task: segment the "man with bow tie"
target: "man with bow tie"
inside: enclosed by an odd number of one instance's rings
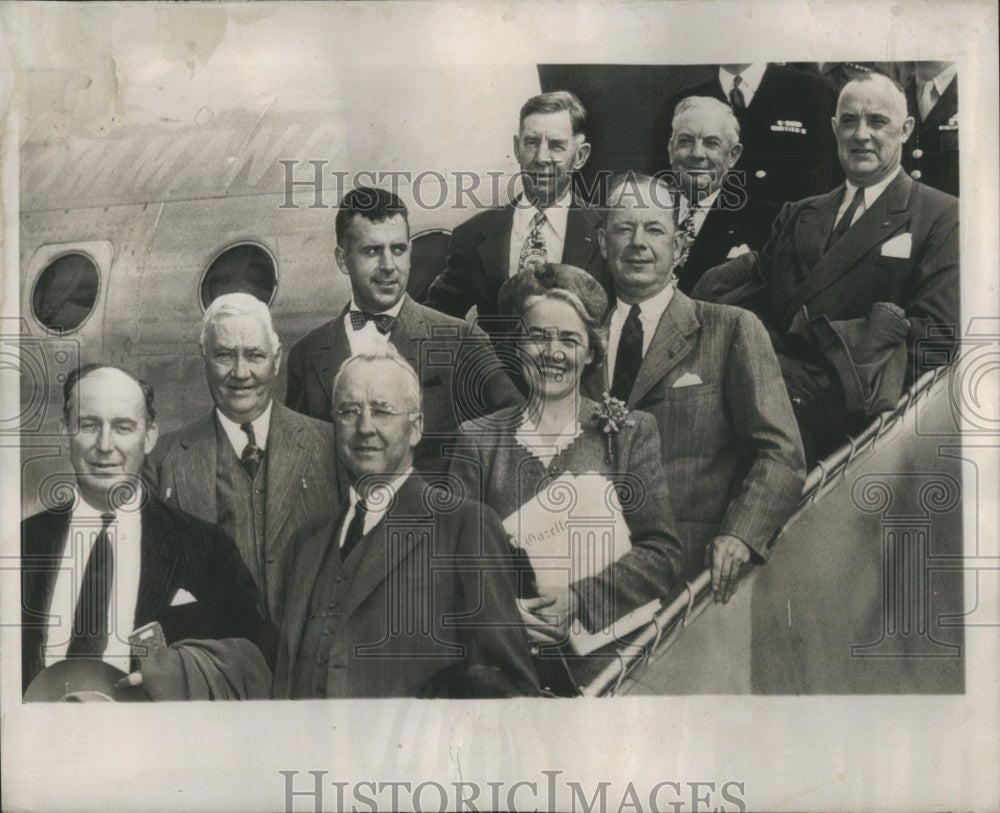
[[[758,315],[769,330],[797,416],[810,463],[827,455],[880,411],[893,408],[904,388],[925,371],[949,361],[959,330],[959,239],[957,198],[913,180],[901,168],[902,149],[915,128],[902,88],[890,77],[872,72],[847,83],[840,94],[832,124],[847,182],[827,194],[784,205],[774,224],[772,236],[759,254],[737,258],[707,272],[693,292],[696,297],[746,307]]]
[[[328,422],[332,420],[332,381],[342,363],[350,356],[392,345],[417,370],[422,390],[423,437],[414,455],[417,470],[441,471],[448,465],[440,452],[440,444],[454,438],[461,423],[520,403],[520,397],[501,366],[485,332],[461,319],[450,317],[416,303],[405,293],[410,269],[410,246],[407,208],[395,194],[382,189],[359,187],[346,194],[336,217],[336,263],[351,282],[352,298],[339,316],[308,333],[289,352],[286,404],[299,412]]]
[[[684,544],[685,577],[692,580],[705,566],[711,568],[716,601],[726,602],[734,591],[741,566],[752,558],[766,561],[770,543],[798,503],[804,480],[804,463],[797,427],[764,326],[752,313],[693,300],[675,287],[674,262],[681,199],[677,190],[646,176],[633,176],[612,184],[605,221],[599,232],[600,246],[613,275],[618,299],[606,322],[609,334],[606,371],[587,382],[594,398],[605,388],[631,408],[646,411],[656,417],[679,536]]]
[[[129,673],[134,656],[128,641],[133,630],[156,621],[161,625],[167,645],[182,639],[249,639],[272,657],[275,631],[265,621],[257,590],[231,539],[217,527],[163,503],[143,485],[140,474],[145,459],[158,441],[151,387],[121,368],[94,364],[70,373],[64,385],[64,427],[68,443],[72,482],[51,489],[55,504],[22,522],[22,588],[21,617],[23,689],[45,667],[73,659],[100,660]],[[258,685],[270,675],[258,651],[245,641],[215,642],[228,652],[228,667],[246,666],[250,670],[242,675]],[[140,660],[147,687],[154,699],[178,699],[189,696],[182,685],[164,696],[153,687],[164,688],[165,673]]]
[[[556,91],[533,96],[520,108],[518,132],[513,136],[513,150],[519,164],[523,193],[512,203],[478,213],[455,229],[450,244],[445,268],[430,286],[425,305],[455,317],[463,317],[475,305],[480,325],[502,346],[504,334],[513,327],[499,315],[498,296],[501,285],[530,263],[565,263],[588,271],[612,297],[612,284],[595,239],[600,214],[573,191],[573,175],[587,163],[591,148],[585,136],[587,113],[577,96],[567,91]]]
[[[219,526],[233,538],[262,595],[269,618],[277,618],[281,608],[284,567],[290,538],[296,530],[329,510],[329,494],[337,489],[331,426],[293,411],[273,400],[272,388],[281,364],[281,346],[266,304],[247,293],[230,293],[214,299],[204,313],[200,342],[207,382],[215,406],[209,414],[164,437],[147,461],[146,477],[162,501]]]

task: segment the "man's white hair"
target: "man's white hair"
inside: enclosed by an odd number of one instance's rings
[[[713,97],[691,96],[681,100],[675,108],[672,121],[672,129],[671,142],[676,135],[678,117],[691,111],[696,113],[701,111],[719,113],[723,115],[726,122],[726,133],[731,139],[731,146],[740,142],[740,126],[737,118],[729,105]]]
[[[402,371],[404,381],[406,385],[406,395],[410,408],[419,412],[421,408],[421,394],[419,380],[416,372],[410,363],[391,345],[387,345],[385,349],[366,351],[351,356],[344,361],[334,378],[331,390],[335,398],[339,383],[344,373],[350,366],[360,363],[388,363],[395,364]]]
[[[857,75],[845,84],[838,95],[837,106],[839,112],[840,100],[851,85],[873,82],[881,82],[888,87],[894,100],[895,111],[902,121],[909,117],[905,92],[899,83],[891,77],[878,71],[871,71]]]
[[[212,301],[206,309],[203,317],[199,342],[202,352],[205,351],[209,330],[216,320],[225,316],[236,316],[251,315],[256,317],[265,328],[271,344],[271,350],[276,352],[280,346],[280,340],[273,327],[270,311],[265,303],[248,293],[236,292],[221,295]]]

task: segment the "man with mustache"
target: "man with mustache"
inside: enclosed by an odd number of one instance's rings
[[[294,345],[289,353],[286,404],[293,409],[320,420],[332,421],[332,381],[343,362],[350,356],[392,345],[418,372],[422,392],[423,436],[415,452],[416,469],[438,471],[448,466],[440,453],[440,444],[457,433],[460,423],[521,402],[521,398],[500,365],[488,337],[478,328],[461,319],[450,317],[416,303],[405,293],[410,269],[410,246],[407,208],[395,194],[381,189],[360,186],[345,195],[335,222],[337,238],[336,263],[351,282],[351,299],[339,316],[315,329]],[[338,491],[343,497],[344,487],[342,477]]]
[[[496,340],[512,327],[498,315],[497,298],[501,284],[532,262],[566,263],[588,271],[612,296],[612,284],[595,242],[599,213],[573,192],[573,175],[585,165],[591,150],[585,134],[587,113],[577,97],[566,90],[532,96],[520,109],[518,132],[513,136],[513,149],[520,167],[523,194],[505,207],[480,212],[454,230],[445,268],[431,285],[424,304],[455,317],[464,317],[474,305],[482,327]]]

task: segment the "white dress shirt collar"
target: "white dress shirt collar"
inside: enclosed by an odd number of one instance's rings
[[[241,424],[235,422],[226,416],[216,406],[216,415],[232,446],[238,458],[242,456],[243,452],[249,441],[247,434],[240,428]],[[270,419],[273,403],[272,398],[263,413],[251,422],[253,429],[257,446],[262,450],[266,451],[269,431]]]
[[[367,509],[363,525],[362,535],[368,534],[384,517],[392,501],[392,496],[396,494],[414,470],[412,465],[390,483],[374,487],[375,491],[385,491],[389,493],[379,495],[374,499],[369,498],[366,502]],[[361,497],[352,484],[349,488],[349,495],[350,505],[341,527],[338,544],[342,547],[345,541],[347,529],[354,517],[356,504]]]
[[[556,455],[560,454],[573,443],[575,439],[581,435],[583,430],[577,415],[556,435],[546,434],[540,434],[534,423],[527,414],[523,414],[521,424],[515,432],[515,440],[524,448],[547,467]]]
[[[853,218],[852,223],[857,221],[863,212],[869,210],[901,170],[898,166],[897,170],[878,183],[864,187],[863,200],[863,207],[859,206]],[[858,187],[849,180],[845,180],[846,186],[845,193],[834,222],[837,223],[849,206],[855,194]]]
[[[945,66],[933,79],[934,85],[939,97],[943,95],[948,86],[957,74],[957,66],[955,62],[948,62]],[[917,88],[918,96],[923,83],[918,78]]]
[[[639,318],[643,331],[643,344],[642,351],[644,357],[648,350],[654,334],[664,313],[672,299],[675,285],[672,283],[667,285],[659,292],[639,304]],[[606,386],[609,390],[614,378],[614,370],[623,327],[632,306],[618,299],[609,324],[609,342],[606,368],[607,372]]]
[[[751,64],[739,74],[741,78],[740,89],[743,93],[745,102],[748,107],[759,87],[768,64],[764,61]],[[733,79],[735,75],[720,66],[718,75],[720,84],[727,98],[733,87]]]

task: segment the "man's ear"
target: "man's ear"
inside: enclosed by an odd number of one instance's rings
[[[339,245],[335,247],[335,257],[339,270],[346,275],[349,273],[346,263],[346,252]]]
[[[742,154],[743,150],[743,146],[741,143],[737,143],[730,149],[731,166],[736,164]]]
[[[410,440],[410,447],[413,448],[418,444],[422,437],[423,421],[423,415],[421,411],[412,416],[412,425],[413,429]]]
[[[158,438],[158,426],[154,421],[146,430],[144,442],[144,454],[149,455],[155,446]]]
[[[600,252],[604,260],[608,260],[605,225],[602,225],[598,227],[597,233]]]
[[[912,134],[915,127],[915,119],[911,115],[904,120],[901,128],[902,132],[902,141],[903,143],[907,142]]]
[[[280,373],[282,358],[282,347],[279,341],[274,351],[275,355],[275,362],[274,375],[276,376]]]
[[[575,156],[572,170],[579,170],[586,164],[591,152],[591,146],[588,142],[584,141],[579,146]],[[584,138],[581,134],[580,138]]]

